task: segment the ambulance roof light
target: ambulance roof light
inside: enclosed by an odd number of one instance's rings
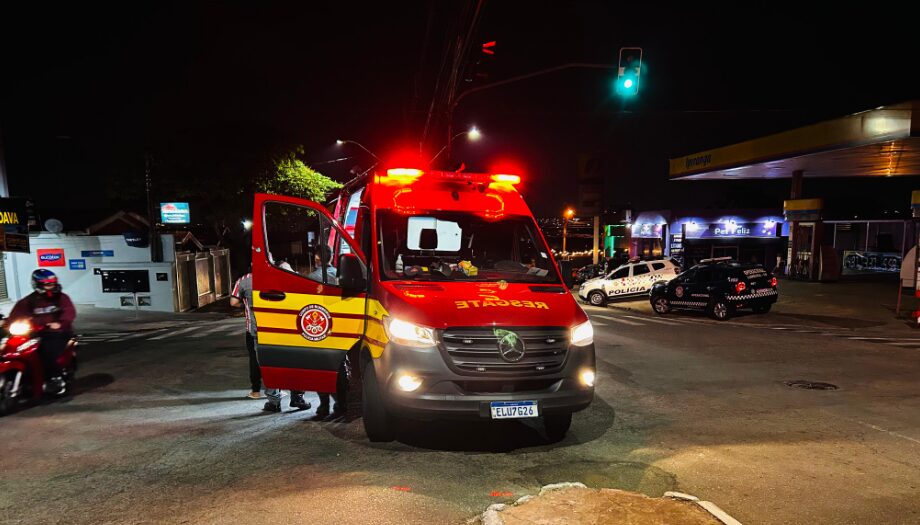
[[[493,174],[491,177],[492,181],[497,182],[506,183],[514,185],[520,183],[520,176],[511,174]]]
[[[418,177],[424,174],[422,170],[411,168],[392,168],[387,170],[387,175],[395,177]]]

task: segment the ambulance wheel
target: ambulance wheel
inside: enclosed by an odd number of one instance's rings
[[[395,425],[392,417],[388,414],[384,400],[384,396],[379,387],[374,368],[373,361],[369,359],[362,372],[362,416],[365,432],[371,442],[387,442],[395,440]]]
[[[729,319],[732,314],[732,306],[723,299],[717,299],[710,304],[710,315],[717,320],[722,321]]]
[[[754,313],[761,314],[766,313],[770,311],[772,305],[768,304],[767,305],[757,306],[753,307],[752,309]]]
[[[568,413],[564,414],[560,414],[544,416],[544,426],[546,437],[548,442],[553,443],[560,441],[565,437],[571,425],[572,419],[572,413]]]
[[[663,296],[659,296],[652,299],[652,306],[655,312],[660,315],[664,315],[670,312],[670,305],[669,300]]]
[[[588,301],[591,305],[596,306],[604,306],[606,303],[606,297],[604,293],[598,290],[596,290],[589,293],[588,297]]]

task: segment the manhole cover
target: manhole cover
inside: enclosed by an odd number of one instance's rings
[[[829,383],[812,381],[802,380],[791,380],[789,381],[784,381],[784,384],[789,387],[794,388],[816,390],[837,390],[839,386]]]

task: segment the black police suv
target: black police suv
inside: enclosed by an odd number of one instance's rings
[[[750,308],[756,313],[767,313],[778,298],[777,279],[759,265],[737,263],[728,258],[705,259],[697,265],[682,273],[669,282],[660,281],[653,284],[650,291],[650,302],[656,313],[663,315],[674,309],[702,310],[719,320],[727,320],[737,309]]]

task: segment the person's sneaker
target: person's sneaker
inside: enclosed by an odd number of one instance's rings
[[[262,409],[263,411],[270,412],[275,412],[273,413],[281,412],[281,409],[280,404],[276,404],[271,402],[266,402]]]
[[[311,408],[311,403],[307,402],[302,398],[292,397],[290,401],[290,408],[296,408],[302,410],[307,410]]]
[[[252,391],[246,396],[250,399],[261,399],[262,397],[261,393],[258,391]]]

